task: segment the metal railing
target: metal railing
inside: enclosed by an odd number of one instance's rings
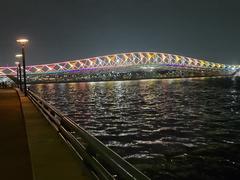
[[[79,126],[73,121],[69,118],[65,116],[59,111],[49,104],[44,100],[33,92],[28,89],[28,96],[31,100],[38,108],[64,139],[77,153],[83,160],[87,165],[96,175],[99,179],[110,180],[120,179],[123,180],[134,180],[132,179],[141,180],[149,180],[149,178],[121,157],[116,153],[106,146],[100,141],[85,130]]]

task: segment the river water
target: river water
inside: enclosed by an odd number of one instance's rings
[[[180,79],[158,80],[119,81],[111,82],[97,82],[45,84],[32,85],[30,88],[58,109],[71,118],[81,126],[94,135],[111,148],[146,174],[153,179],[237,179],[240,175],[240,79],[222,78],[202,78],[198,79]]]

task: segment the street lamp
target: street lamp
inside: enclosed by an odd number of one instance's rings
[[[20,89],[20,84],[19,81],[20,83],[19,78],[19,64],[21,64],[17,61],[15,62],[17,73],[17,85]]]
[[[24,48],[26,43],[28,43],[28,39],[19,39],[15,41],[17,41],[17,43],[19,43],[22,47],[22,57],[23,69],[23,73],[24,77],[23,75],[24,81],[24,91],[25,97],[27,95],[27,91],[26,80],[26,71],[25,56],[25,49]]]
[[[17,54],[15,57],[20,60],[17,60],[16,64],[18,64],[19,79],[19,87],[21,91],[23,90],[22,87],[22,69],[21,64],[22,58],[22,54]]]
[[[22,87],[22,69],[21,64],[22,58],[22,54],[18,54],[14,56],[17,58],[15,59],[18,59],[15,64],[17,65],[18,63],[18,70],[17,68],[19,75],[19,82],[18,80],[19,84],[19,87],[21,91],[23,90]]]

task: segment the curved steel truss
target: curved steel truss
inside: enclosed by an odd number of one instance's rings
[[[161,67],[162,66],[173,66],[181,68],[198,69],[204,70],[202,69],[234,72],[238,69],[240,69],[240,65],[228,65],[210,62],[205,60],[203,60],[187,57],[176,55],[163,53],[149,52],[135,52],[129,53],[116,54],[104,56],[90,58],[77,60],[71,60],[63,62],[47,64],[35,65],[27,66],[26,70],[28,74],[38,74],[53,73],[75,71],[79,71],[88,69],[109,68],[118,67],[139,66],[143,66],[152,65]],[[0,67],[0,76],[9,75],[16,75],[16,67]]]

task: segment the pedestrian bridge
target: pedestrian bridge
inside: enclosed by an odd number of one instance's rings
[[[102,56],[83,59],[75,60],[69,60],[67,61],[48,64],[32,65],[27,66],[26,69],[27,75],[37,75],[46,76],[50,74],[65,74],[63,73],[72,74],[90,72],[95,71],[103,73],[103,72],[120,70],[129,72],[136,71],[146,72],[147,71],[153,71],[157,70],[158,73],[169,71],[167,73],[174,71],[177,76],[182,76],[182,74],[186,74],[183,76],[191,76],[190,74],[186,75],[187,72],[196,73],[192,76],[224,75],[232,75],[240,69],[240,65],[229,65],[211,62],[206,60],[198,59],[177,55],[164,53],[150,52],[132,52],[130,53],[125,53]],[[0,67],[0,76],[16,76],[16,67]],[[175,72],[180,70],[180,74]],[[163,70],[161,72],[158,70]]]

